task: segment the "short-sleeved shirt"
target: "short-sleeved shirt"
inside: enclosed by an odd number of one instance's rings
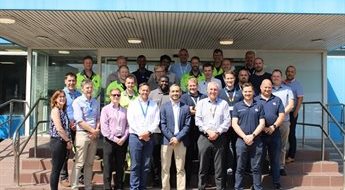
[[[74,113],[74,118],[77,124],[77,131],[83,131],[84,129],[80,127],[78,123],[82,121],[88,123],[91,127],[95,129],[96,127],[97,121],[99,121],[100,117],[100,105],[98,101],[96,99],[92,98],[88,100],[85,95],[81,95],[80,97],[76,98],[72,105],[73,105]]]
[[[238,118],[238,124],[243,132],[247,135],[252,134],[255,130],[259,124],[259,120],[264,118],[264,110],[263,105],[258,102],[255,99],[249,107],[244,101],[244,100],[235,104],[234,107],[232,114],[233,114],[232,118]]]
[[[283,84],[279,85],[281,86],[273,86],[272,90],[272,94],[280,98],[281,99],[285,109],[287,106],[290,100],[294,100],[293,94],[291,88]],[[285,117],[285,121],[289,121],[289,114],[286,114]]]
[[[280,113],[284,113],[284,107],[282,102],[280,98],[273,95],[272,94],[268,100],[267,100],[262,97],[262,95],[258,95],[260,96],[255,97],[255,100],[263,105],[265,116],[265,123],[266,127],[268,127],[274,124],[274,123],[277,119]]]
[[[250,75],[249,80],[251,84],[252,82],[253,88],[254,86],[255,95],[261,94],[260,93],[260,87],[263,80],[267,79],[271,80],[271,76],[273,76],[269,73],[265,72],[264,74],[259,76],[260,75],[252,74]]]
[[[297,105],[297,101],[298,97],[303,97],[304,95],[304,93],[302,85],[295,79],[291,80],[293,81],[285,81],[284,84],[290,87],[293,93],[294,97],[294,107],[295,109]]]

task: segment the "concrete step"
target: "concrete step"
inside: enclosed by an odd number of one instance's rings
[[[52,165],[51,162],[51,158],[25,158],[21,159],[21,169],[24,170],[51,170]],[[93,171],[97,171],[101,172],[103,170],[102,161],[103,160],[94,160],[93,169]],[[74,164],[74,163],[73,159],[69,159],[68,162],[68,170],[71,170]]]
[[[297,161],[296,162],[290,163],[286,165],[286,170],[288,174],[303,174],[312,173],[317,172],[315,173],[324,172],[338,172],[338,163],[333,161],[317,161],[313,162]]]
[[[314,173],[300,174],[295,174],[291,175],[289,174],[286,176],[281,176],[281,183],[282,187],[287,188],[301,187],[301,186],[305,187],[312,186],[324,187],[328,187],[332,189],[336,187],[342,187],[343,183],[343,176],[338,172],[312,172]],[[272,184],[272,180],[271,176],[267,175],[263,176],[263,185],[268,187]]]

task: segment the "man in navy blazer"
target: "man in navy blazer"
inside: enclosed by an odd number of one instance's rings
[[[161,153],[162,169],[161,173],[162,177],[162,190],[170,190],[170,170],[172,153],[174,152],[176,167],[176,172],[177,190],[186,190],[186,176],[184,166],[185,165],[186,147],[189,143],[189,140],[187,135],[189,131],[190,119],[189,106],[181,102],[180,103],[181,92],[181,88],[175,84],[170,87],[169,95],[170,97],[170,101],[164,104],[161,109],[161,131],[163,135],[163,143],[161,147]]]

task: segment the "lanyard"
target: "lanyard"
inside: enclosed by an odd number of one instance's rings
[[[217,109],[217,105],[216,104],[213,106],[213,104],[211,103],[210,111],[214,120],[215,114]],[[214,109],[211,108],[214,107]],[[213,110],[213,111],[212,111]]]
[[[138,99],[139,104],[141,108],[142,113],[145,119],[146,119],[147,114],[150,101],[148,101],[147,106],[145,112],[140,101]]]
[[[230,102],[233,102],[235,98],[236,94],[236,89],[234,89],[234,91],[232,95],[232,97],[230,97],[230,95],[227,90],[225,91]]]
[[[197,102],[198,102],[200,97],[197,97],[196,100],[196,102],[193,96],[190,96],[193,102],[194,102],[194,106],[196,106]]]

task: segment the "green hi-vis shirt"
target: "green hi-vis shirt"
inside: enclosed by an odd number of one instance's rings
[[[191,73],[193,72],[191,72],[184,74],[181,78],[180,84],[181,88],[181,89],[183,92],[187,92],[188,90],[188,83],[189,79],[194,78],[197,78],[198,79],[198,83],[200,83],[200,82],[205,80],[205,78],[204,74],[200,73],[199,73],[197,77],[196,77]]]
[[[121,93],[125,91],[126,87],[125,88],[124,84],[120,83],[120,82],[116,80],[112,82],[107,86],[106,90],[105,99],[105,103],[109,103],[110,102],[110,98],[109,95],[111,91],[111,90],[115,89],[119,89]],[[135,86],[134,89],[135,92],[137,92],[137,86]],[[122,97],[121,98],[122,100]]]
[[[214,67],[213,72],[212,76],[213,74],[214,78],[215,76],[223,74],[223,72],[224,72],[222,68],[221,69],[220,67],[218,71],[216,67]]]
[[[90,78],[86,76],[84,69],[83,71],[76,74],[77,78],[77,82],[76,87],[80,92],[82,92],[81,83],[86,79],[90,79],[92,81],[93,85],[93,95],[92,93],[93,98],[97,99],[99,96],[101,92],[101,79],[100,75],[96,74],[97,73],[92,72],[92,74]]]

